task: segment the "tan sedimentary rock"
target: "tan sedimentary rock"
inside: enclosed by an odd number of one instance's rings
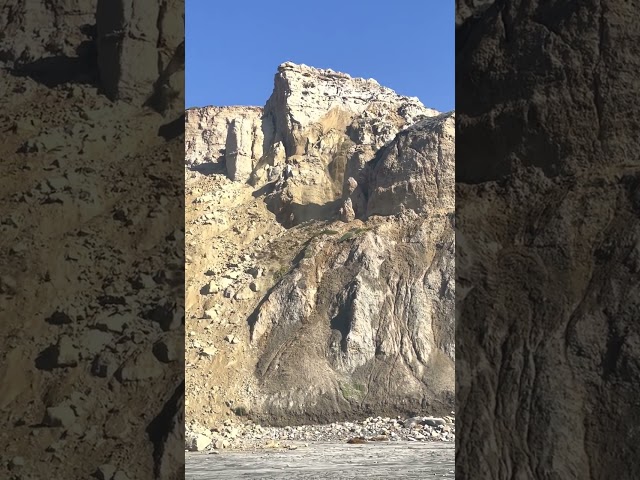
[[[262,114],[262,109],[258,107],[220,107],[211,106],[202,108],[196,107],[188,109],[185,116],[185,161],[188,166],[199,165],[205,163],[217,163],[224,162],[229,134],[233,124],[237,130],[240,124],[248,125],[250,131],[254,131],[254,125],[258,124]],[[249,148],[245,153],[253,154],[253,149]],[[249,144],[253,145],[252,139],[248,138]],[[242,144],[245,149],[246,144]]]
[[[275,423],[314,420],[326,421],[371,410],[393,414],[428,409],[430,413],[449,413],[453,404],[455,354],[453,308],[454,116],[425,107],[415,98],[401,96],[371,80],[286,62],[277,69],[273,93],[264,107],[206,107],[187,110],[187,232],[187,255],[194,260],[187,265],[187,331],[193,333],[187,343],[187,413],[187,420],[205,423],[220,419],[228,410]],[[213,345],[221,350],[203,363],[202,349]],[[202,169],[207,162],[214,167],[209,171]],[[212,280],[220,289],[209,288]],[[257,282],[254,272],[263,272]]]

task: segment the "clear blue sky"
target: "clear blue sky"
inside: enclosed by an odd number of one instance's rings
[[[344,72],[356,77],[371,78],[403,95],[416,96],[427,106],[442,111],[454,110],[455,74],[454,30],[455,1],[449,0],[186,0],[186,107],[212,105],[248,105],[263,106],[273,90],[273,79],[279,64],[288,61]]]

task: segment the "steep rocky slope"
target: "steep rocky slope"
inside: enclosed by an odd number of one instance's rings
[[[277,68],[273,93],[264,107],[210,107],[189,109],[186,116],[187,182],[187,267],[186,422],[209,425],[234,414],[276,424],[332,420],[370,414],[449,413],[453,405],[454,375],[453,300],[454,116],[426,108],[415,98],[400,96],[372,80],[356,79],[342,73],[286,63]]]
[[[180,137],[168,143],[156,133],[166,119],[156,113],[122,103],[112,104],[91,85],[64,85],[51,89],[32,80],[5,75],[4,83],[22,92],[18,99],[3,99],[0,125],[5,133],[1,152],[4,164],[0,218],[0,263],[4,266],[0,278],[0,335],[6,340],[0,354],[0,407],[4,428],[0,435],[4,458],[24,457],[23,478],[85,478],[100,465],[108,463],[127,472],[130,478],[151,478],[154,465],[154,443],[147,430],[183,382],[181,306],[168,300],[182,296],[182,230],[181,177],[171,160],[182,158],[183,143]],[[5,461],[0,464],[0,477],[10,478]],[[161,478],[170,478],[175,472],[164,473]]]
[[[637,8],[630,2],[611,0],[576,2],[495,2],[459,0],[456,69],[462,73],[456,91],[459,146],[456,159],[457,269],[457,426],[465,434],[458,437],[456,469],[461,478],[501,479],[512,478],[638,478],[640,471],[638,434],[640,381],[639,346],[640,176],[638,124],[637,93]]]
[[[183,478],[183,362],[183,169],[183,139],[179,131],[162,138],[167,124],[184,113],[183,101],[177,93],[156,110],[142,106],[161,77],[157,90],[176,88],[183,81],[178,54],[172,57],[184,33],[179,2],[134,2],[147,5],[145,23],[132,1],[98,2],[8,0],[0,5],[0,79],[4,89],[0,101],[2,176],[0,180],[0,375],[0,447],[0,479],[46,478]],[[115,19],[130,27],[117,48],[106,55],[98,33],[119,28]],[[101,62],[121,75],[105,78]],[[148,72],[141,56],[153,65]]]
[[[49,86],[72,82],[91,82],[100,85],[102,93],[112,100],[119,100],[141,105],[153,94],[152,102],[157,110],[183,109],[184,73],[176,74],[184,68],[184,2],[177,0],[91,0],[84,2],[69,0],[6,0],[0,8],[0,62],[20,75],[31,77]]]

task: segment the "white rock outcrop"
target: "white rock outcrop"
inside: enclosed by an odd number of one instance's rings
[[[229,125],[225,148],[225,156],[226,166],[229,178],[235,181],[247,181],[250,177],[253,170],[258,160],[262,157],[263,139],[262,127],[260,118],[256,116],[242,116],[238,118],[233,119]]]
[[[185,161],[187,166],[191,167],[207,163],[219,163],[224,161],[229,131],[233,125],[243,124],[250,126],[252,131],[259,124],[262,113],[262,109],[258,107],[244,107],[240,106],[224,107],[209,106],[201,108],[196,107],[186,110],[185,119]],[[250,141],[249,146],[254,142]]]
[[[257,184],[271,181],[268,171],[288,157],[298,162],[304,157],[306,168],[300,172],[299,181],[305,188],[293,189],[290,203],[308,205],[329,196],[328,200],[334,200],[342,195],[345,171],[354,172],[363,168],[363,160],[393,138],[397,132],[421,119],[438,115],[437,111],[426,107],[415,97],[402,96],[370,79],[353,78],[347,74],[285,62],[279,66],[274,83],[274,89],[264,108],[235,106],[229,107],[195,107],[187,110],[185,121],[185,160],[188,167],[209,163],[226,163],[227,174],[232,180]],[[340,156],[338,168],[325,172],[336,156]],[[359,151],[349,150],[357,143]]]
[[[275,79],[274,92],[265,107],[265,115],[272,117],[275,125],[275,141],[282,140],[289,156],[304,151],[306,142],[301,140],[306,129],[318,123],[329,128],[345,129],[355,117],[360,116],[374,104],[383,107],[386,111],[399,113],[406,124],[413,123],[419,116],[431,116],[437,114],[435,110],[426,108],[416,97],[399,96],[393,90],[381,86],[374,79],[353,78],[349,75],[328,69],[321,69],[285,62],[279,66]]]

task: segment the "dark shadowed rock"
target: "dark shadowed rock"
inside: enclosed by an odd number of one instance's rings
[[[458,344],[456,393],[459,436],[456,469],[461,478],[637,478],[640,474],[638,433],[640,384],[638,254],[639,149],[637,95],[638,45],[637,8],[627,1],[548,2],[534,1],[505,2],[460,1],[456,48],[457,92],[458,145],[456,153],[457,197],[456,307]]]

